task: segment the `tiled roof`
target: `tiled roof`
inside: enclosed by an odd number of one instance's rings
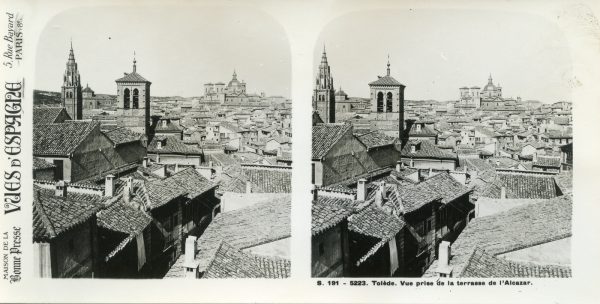
[[[33,170],[38,170],[54,168],[56,167],[54,164],[47,161],[43,159],[37,157],[33,157]]]
[[[537,199],[541,198],[546,199],[552,198],[558,195],[556,184],[552,175],[537,175],[533,173],[525,173],[513,172],[515,173],[497,172],[497,178],[486,190],[482,192],[481,196],[496,198],[500,198],[500,193],[501,187],[505,187],[506,191],[506,198],[511,199]]]
[[[33,130],[33,154],[37,156],[51,155],[68,156],[73,152],[74,152],[81,142],[95,129],[99,127],[99,123],[91,121],[66,121],[68,122],[53,124],[42,125],[36,126]]]
[[[291,199],[286,201],[277,201],[260,203],[244,208],[222,213],[217,215],[198,240],[198,249],[197,260],[199,263],[200,271],[204,271],[213,259],[221,243],[225,242],[238,249],[242,249],[263,244],[290,237],[291,233],[291,219],[290,215],[291,205]]]
[[[193,168],[191,167],[178,172],[171,176],[166,179],[172,181],[179,188],[188,192],[188,195],[192,197],[198,196],[203,193],[217,186],[217,185],[213,183],[200,174]]]
[[[509,278],[514,277],[537,278],[566,278],[571,277],[571,271],[570,267],[555,265],[539,265],[531,263],[516,262],[497,257],[488,253],[482,248],[476,248],[469,259],[460,277],[495,278]]]
[[[488,253],[495,256],[499,254],[510,252],[550,242],[571,236],[572,196],[562,196],[539,203],[529,204],[491,215],[475,218],[467,226],[452,245],[452,257],[450,264],[455,274],[462,274],[473,252],[477,247],[482,248]],[[434,276],[437,265],[437,260],[429,268],[424,276]]]
[[[369,83],[369,86],[404,86],[404,85],[397,81],[397,80],[390,76],[384,76],[380,77],[376,80]]]
[[[138,141],[142,140],[143,134],[138,133],[134,132],[127,128],[123,127],[118,127],[120,128],[116,128],[109,130],[102,130],[103,133],[116,145]]]
[[[119,82],[144,82],[142,83],[150,82],[136,72],[131,72],[133,73],[125,73],[125,76],[116,80],[117,84]]]
[[[33,123],[35,126],[43,124],[48,124],[57,123],[57,119],[60,114],[64,111],[64,113],[68,118],[65,108],[61,107],[33,107]]]
[[[391,145],[397,140],[378,131],[372,131],[367,133],[359,134],[355,133],[354,136],[369,149]]]
[[[376,206],[371,205],[366,207],[359,212],[349,217],[349,230],[365,235],[387,241],[394,237],[406,224],[403,220],[395,216],[385,212]]]
[[[409,138],[412,137],[434,137],[438,135],[438,133],[434,130],[428,126],[424,126],[419,129],[417,129],[417,124],[413,124],[410,129],[409,132]]]
[[[402,157],[417,158],[447,159],[455,160],[458,157],[453,154],[444,151],[436,147],[434,143],[428,140],[409,140],[403,149],[401,153]],[[416,145],[416,152],[411,152],[411,145]]]
[[[186,145],[183,141],[178,138],[174,136],[168,136],[160,137],[162,136],[157,136],[152,139],[147,148],[148,153],[169,154],[199,155],[201,155],[202,151],[192,146]],[[157,148],[157,142],[162,141],[162,145],[160,149]]]
[[[68,193],[66,198],[55,196],[53,190],[41,189],[34,185],[33,206],[33,238],[34,242],[47,242],[52,239],[86,221],[96,214],[96,212],[102,208],[102,197],[91,195],[72,193]]]
[[[269,278],[273,279],[286,278],[290,276],[291,264],[289,260],[275,257],[268,257],[244,252],[224,242],[223,241],[217,250],[213,259],[207,268],[205,273],[202,277],[203,279],[228,278]]]
[[[352,129],[352,124],[329,123],[331,124],[318,124],[312,127],[312,159],[319,159],[325,156],[329,151],[342,137],[345,134]]]
[[[353,210],[339,205],[327,203],[323,201],[329,199],[345,200],[341,198],[331,198],[319,196],[317,201],[312,203],[312,228],[311,226],[312,235],[316,235],[326,230],[335,226],[352,214]]]
[[[471,191],[471,189],[465,186],[452,177],[448,172],[442,172],[414,186],[415,187],[420,187],[427,188],[429,192],[434,192],[437,196],[442,198],[442,203],[448,203],[467,193]]]
[[[101,227],[130,235],[137,235],[149,225],[152,219],[149,215],[142,211],[131,207],[119,201],[112,204],[98,213],[98,225]]]
[[[258,166],[243,166],[242,169],[244,179],[252,184],[252,192],[257,193],[291,193],[291,180],[292,174],[291,167],[284,167],[264,166],[256,165]]]
[[[533,166],[543,167],[560,168],[561,166],[561,159],[560,157],[546,156],[537,156],[537,161],[533,161]]]

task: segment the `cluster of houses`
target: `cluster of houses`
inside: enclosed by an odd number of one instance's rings
[[[192,109],[180,108],[180,112],[165,112],[157,107],[149,95],[151,83],[137,72],[135,58],[132,72],[116,80],[118,93],[115,101],[94,105],[94,110],[84,106],[82,90],[88,100],[96,95],[82,89],[73,52],[71,48],[61,98],[61,106],[35,106],[33,112],[33,173],[34,181],[33,222],[34,264],[37,277],[66,278],[156,278],[171,277],[202,278],[233,277],[286,278],[290,272],[291,135],[289,101],[228,107],[208,104],[198,104]]]
[[[312,276],[321,277],[571,277],[570,252],[572,193],[572,125],[571,104],[563,101],[549,104],[501,98],[501,89],[490,81],[480,93],[479,87],[461,88],[461,98],[456,102],[404,101],[405,86],[391,76],[388,62],[387,74],[370,83],[371,98],[338,98],[333,88],[330,70],[324,52],[314,91],[312,125]],[[358,102],[340,113],[338,100]],[[369,101],[368,106],[358,106],[359,102]]]

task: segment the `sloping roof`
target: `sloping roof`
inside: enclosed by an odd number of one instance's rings
[[[290,215],[291,207],[291,199],[283,202],[279,201],[260,203],[255,204],[246,208],[239,209],[217,215],[198,240],[198,252],[196,260],[199,262],[200,271],[205,271],[211,261],[212,261],[222,242],[225,242],[237,249],[242,249],[263,244],[290,237],[291,233],[291,219]]]
[[[397,81],[397,80],[390,76],[384,76],[380,77],[376,80],[369,83],[369,86],[404,86],[404,85]]]
[[[359,212],[353,215],[349,219],[349,230],[365,235],[387,241],[394,237],[406,224],[401,218],[388,214],[376,206],[370,205]]]
[[[252,186],[252,192],[257,193],[291,193],[291,182],[292,172],[291,167],[279,166],[267,166],[254,165],[250,166],[242,166],[242,173],[245,180],[250,182]]]
[[[33,154],[37,156],[53,155],[68,156],[75,151],[81,142],[86,139],[89,134],[95,129],[99,127],[99,122],[89,121],[67,121],[63,123],[40,125],[33,129]]]
[[[537,161],[533,161],[533,166],[542,167],[556,168],[560,168],[561,166],[561,158],[557,156],[558,157],[548,156],[537,156]]]
[[[75,193],[68,193],[67,198],[63,197],[55,196],[53,190],[47,190],[34,186],[33,205],[33,238],[34,242],[47,242],[52,239],[86,221],[96,214],[96,212],[102,208],[102,197]]]
[[[317,202],[313,201],[312,206],[312,223],[311,230],[313,236],[319,234],[324,231],[337,225],[349,216],[353,212],[351,209],[336,205],[323,202],[327,198],[319,196]]]
[[[64,107],[33,107],[33,122],[34,126],[45,124],[57,123],[57,119],[61,113],[64,111],[69,121],[71,119],[66,111]]]
[[[411,127],[409,131],[409,138],[412,137],[434,137],[438,135],[438,133],[430,127],[425,125],[417,129],[417,124],[419,123],[414,123]]]
[[[228,278],[269,278],[273,279],[286,278],[290,276],[291,265],[290,261],[282,258],[262,256],[241,251],[233,246],[223,242],[217,250],[213,259],[207,268],[205,273],[202,277],[203,279]]]
[[[207,191],[217,186],[198,173],[194,168],[187,168],[167,178],[145,182],[142,187],[138,188],[138,197],[147,198],[145,201],[149,208],[152,209],[162,206],[180,196],[186,195],[191,198],[198,196]]]
[[[352,124],[332,123],[327,124],[318,124],[312,127],[312,159],[319,159],[325,156],[329,151],[342,137],[345,134],[352,129]]]
[[[172,181],[179,188],[183,190],[188,192],[188,195],[194,197],[199,195],[217,186],[206,178],[197,172],[194,168],[190,167],[178,172],[171,176],[166,179]]]
[[[47,161],[43,159],[37,157],[33,157],[33,170],[38,170],[54,168],[56,167],[54,164]]]
[[[409,140],[407,144],[404,147],[401,152],[402,157],[415,158],[445,159],[457,160],[458,158],[453,154],[444,151],[436,147],[434,143],[428,140]],[[411,152],[411,145],[416,145],[416,152]]]
[[[483,248],[488,253],[495,256],[499,254],[510,252],[561,239],[571,236],[572,202],[572,196],[562,196],[539,203],[529,204],[491,215],[473,219],[467,226],[452,245],[452,258],[449,265],[453,267],[453,272],[458,275],[462,274],[476,248]],[[424,276],[434,276],[437,265],[437,260],[429,268]]]
[[[377,131],[370,131],[372,132],[361,133],[363,134],[355,133],[354,136],[369,149],[391,145],[395,143],[396,139],[392,137],[388,136],[381,132]]]
[[[548,199],[558,196],[557,186],[552,175],[537,175],[534,173],[525,173],[516,172],[512,173],[504,172],[497,172],[497,180],[492,184],[488,190],[483,192],[481,196],[496,198],[500,198],[500,188],[505,186],[506,192],[506,198],[513,199],[521,198],[522,199]]]
[[[564,278],[571,277],[571,271],[570,267],[555,265],[539,265],[531,263],[516,262],[494,256],[483,249],[478,247],[474,250],[467,263],[460,277],[495,278],[525,277],[544,278]]]
[[[118,127],[120,128],[116,128],[109,130],[101,130],[115,145],[118,145],[133,142],[142,140],[143,134],[137,133],[127,128],[123,127]]]
[[[149,215],[142,211],[131,207],[119,201],[114,203],[98,213],[98,225],[101,227],[130,235],[136,235],[143,231],[150,223],[152,219]]]
[[[136,72],[131,72],[133,73],[125,73],[125,76],[114,81],[118,82],[116,83],[123,82],[138,82],[147,83],[151,82],[147,80],[146,79]]]
[[[204,153],[199,149],[189,145],[186,145],[183,141],[178,138],[174,136],[155,136],[148,145],[147,149],[148,153],[169,154],[199,155]],[[161,141],[161,148],[159,149],[157,148],[158,144],[158,141]]]

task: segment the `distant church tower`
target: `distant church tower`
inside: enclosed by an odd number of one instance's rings
[[[335,123],[335,91],[330,69],[327,60],[326,52],[324,47],[318,74],[316,78],[315,86],[313,94],[313,109],[319,112],[322,119],[325,123]]]
[[[61,92],[62,100],[62,106],[66,108],[67,113],[75,120],[82,120],[82,90],[81,81],[76,62],[75,61],[73,49],[71,44],[70,53],[66,65],[66,69],[63,78],[63,84]]]
[[[120,78],[116,80],[117,88],[117,115],[121,124],[137,132],[144,133],[149,139],[151,134],[150,99],[150,90],[151,82],[142,77],[136,70],[136,60],[134,53],[133,65],[133,69],[131,73],[125,73],[124,77]]]
[[[375,129],[381,130],[388,135],[400,138],[403,144],[406,142],[404,111],[404,91],[406,86],[401,83],[391,76],[390,62],[388,57],[387,67],[385,76],[378,76],[378,79],[369,83],[371,103],[371,111],[370,118]]]

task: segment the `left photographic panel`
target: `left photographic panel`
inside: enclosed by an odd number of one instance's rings
[[[285,32],[277,21],[262,11],[245,7],[194,6],[158,7],[128,6],[71,9],[55,16],[46,26],[39,38],[36,57],[33,120],[33,235],[35,276],[45,278],[185,278],[192,279],[229,278],[286,278],[290,276],[290,221],[292,149],[290,83],[291,79],[290,47]]]

